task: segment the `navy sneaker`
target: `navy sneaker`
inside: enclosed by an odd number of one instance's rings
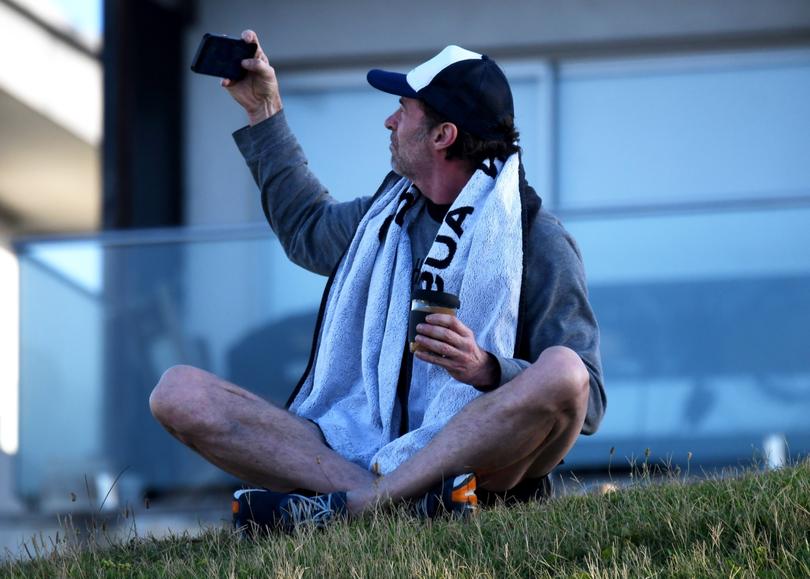
[[[295,528],[307,526],[322,528],[334,521],[347,518],[346,492],[337,492],[312,496],[294,493],[280,493],[262,489],[242,489],[234,493],[232,503],[233,523],[235,529],[247,534],[277,530],[292,532]]]
[[[486,507],[503,504],[507,506],[511,506],[522,503],[533,502],[545,502],[553,498],[554,490],[551,476],[548,474],[539,478],[529,478],[525,479],[512,488],[506,491],[489,491],[485,489],[478,489],[477,492],[479,503],[482,507]]]
[[[454,518],[464,518],[478,511],[478,499],[476,493],[476,477],[472,472],[447,479],[440,482],[421,497],[411,502],[411,511],[420,518],[434,518],[444,515],[448,515]]]

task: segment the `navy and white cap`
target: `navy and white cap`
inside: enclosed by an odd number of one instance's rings
[[[445,48],[437,55],[405,74],[374,69],[367,74],[367,80],[374,88],[395,95],[422,100],[459,128],[479,137],[487,139],[498,139],[503,137],[502,126],[513,121],[514,113],[512,94],[507,79],[498,65],[488,57],[451,44]]]

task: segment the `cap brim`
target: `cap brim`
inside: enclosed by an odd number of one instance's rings
[[[376,69],[371,69],[367,75],[367,81],[373,87],[379,90],[387,93],[410,98],[419,98],[416,92],[407,82],[406,74],[392,72]]]

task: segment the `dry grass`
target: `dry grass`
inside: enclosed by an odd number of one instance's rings
[[[198,538],[176,537],[169,539],[136,538],[110,545],[99,539],[79,546],[71,531],[45,556],[0,565],[0,577],[209,577],[293,577],[316,576],[343,577],[658,577],[751,577],[810,577],[810,462],[806,462],[764,474],[753,470],[739,475],[686,484],[675,475],[665,483],[653,482],[646,468],[634,474],[631,484],[619,491],[601,495],[565,496],[548,504],[489,509],[469,521],[418,521],[401,512],[380,513],[321,532],[302,531],[290,536],[271,536],[255,542],[240,540],[227,530],[210,529]]]

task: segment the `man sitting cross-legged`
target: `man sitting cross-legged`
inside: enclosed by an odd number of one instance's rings
[[[582,263],[575,243],[526,182],[517,145],[511,90],[500,68],[488,57],[451,45],[406,75],[372,69],[367,78],[372,87],[399,96],[399,107],[384,122],[391,135],[392,170],[374,195],[337,204],[310,172],[300,148],[286,123],[275,73],[260,46],[254,59],[243,61],[246,79],[221,83],[247,112],[249,124],[234,136],[260,189],[266,217],[290,258],[307,269],[330,276],[316,330],[317,339],[308,369],[284,410],[208,372],[187,365],[167,369],[149,399],[153,415],[173,435],[215,465],[259,487],[235,493],[236,524],[291,528],[301,523],[320,524],[405,498],[427,517],[443,511],[467,513],[480,501],[519,500],[548,495],[548,473],[564,458],[580,433],[594,433],[604,413],[598,330],[588,299]],[[458,313],[433,313],[417,326],[413,354],[407,340],[410,299],[427,289],[459,297]],[[255,33],[246,30],[242,39],[259,44]]]

